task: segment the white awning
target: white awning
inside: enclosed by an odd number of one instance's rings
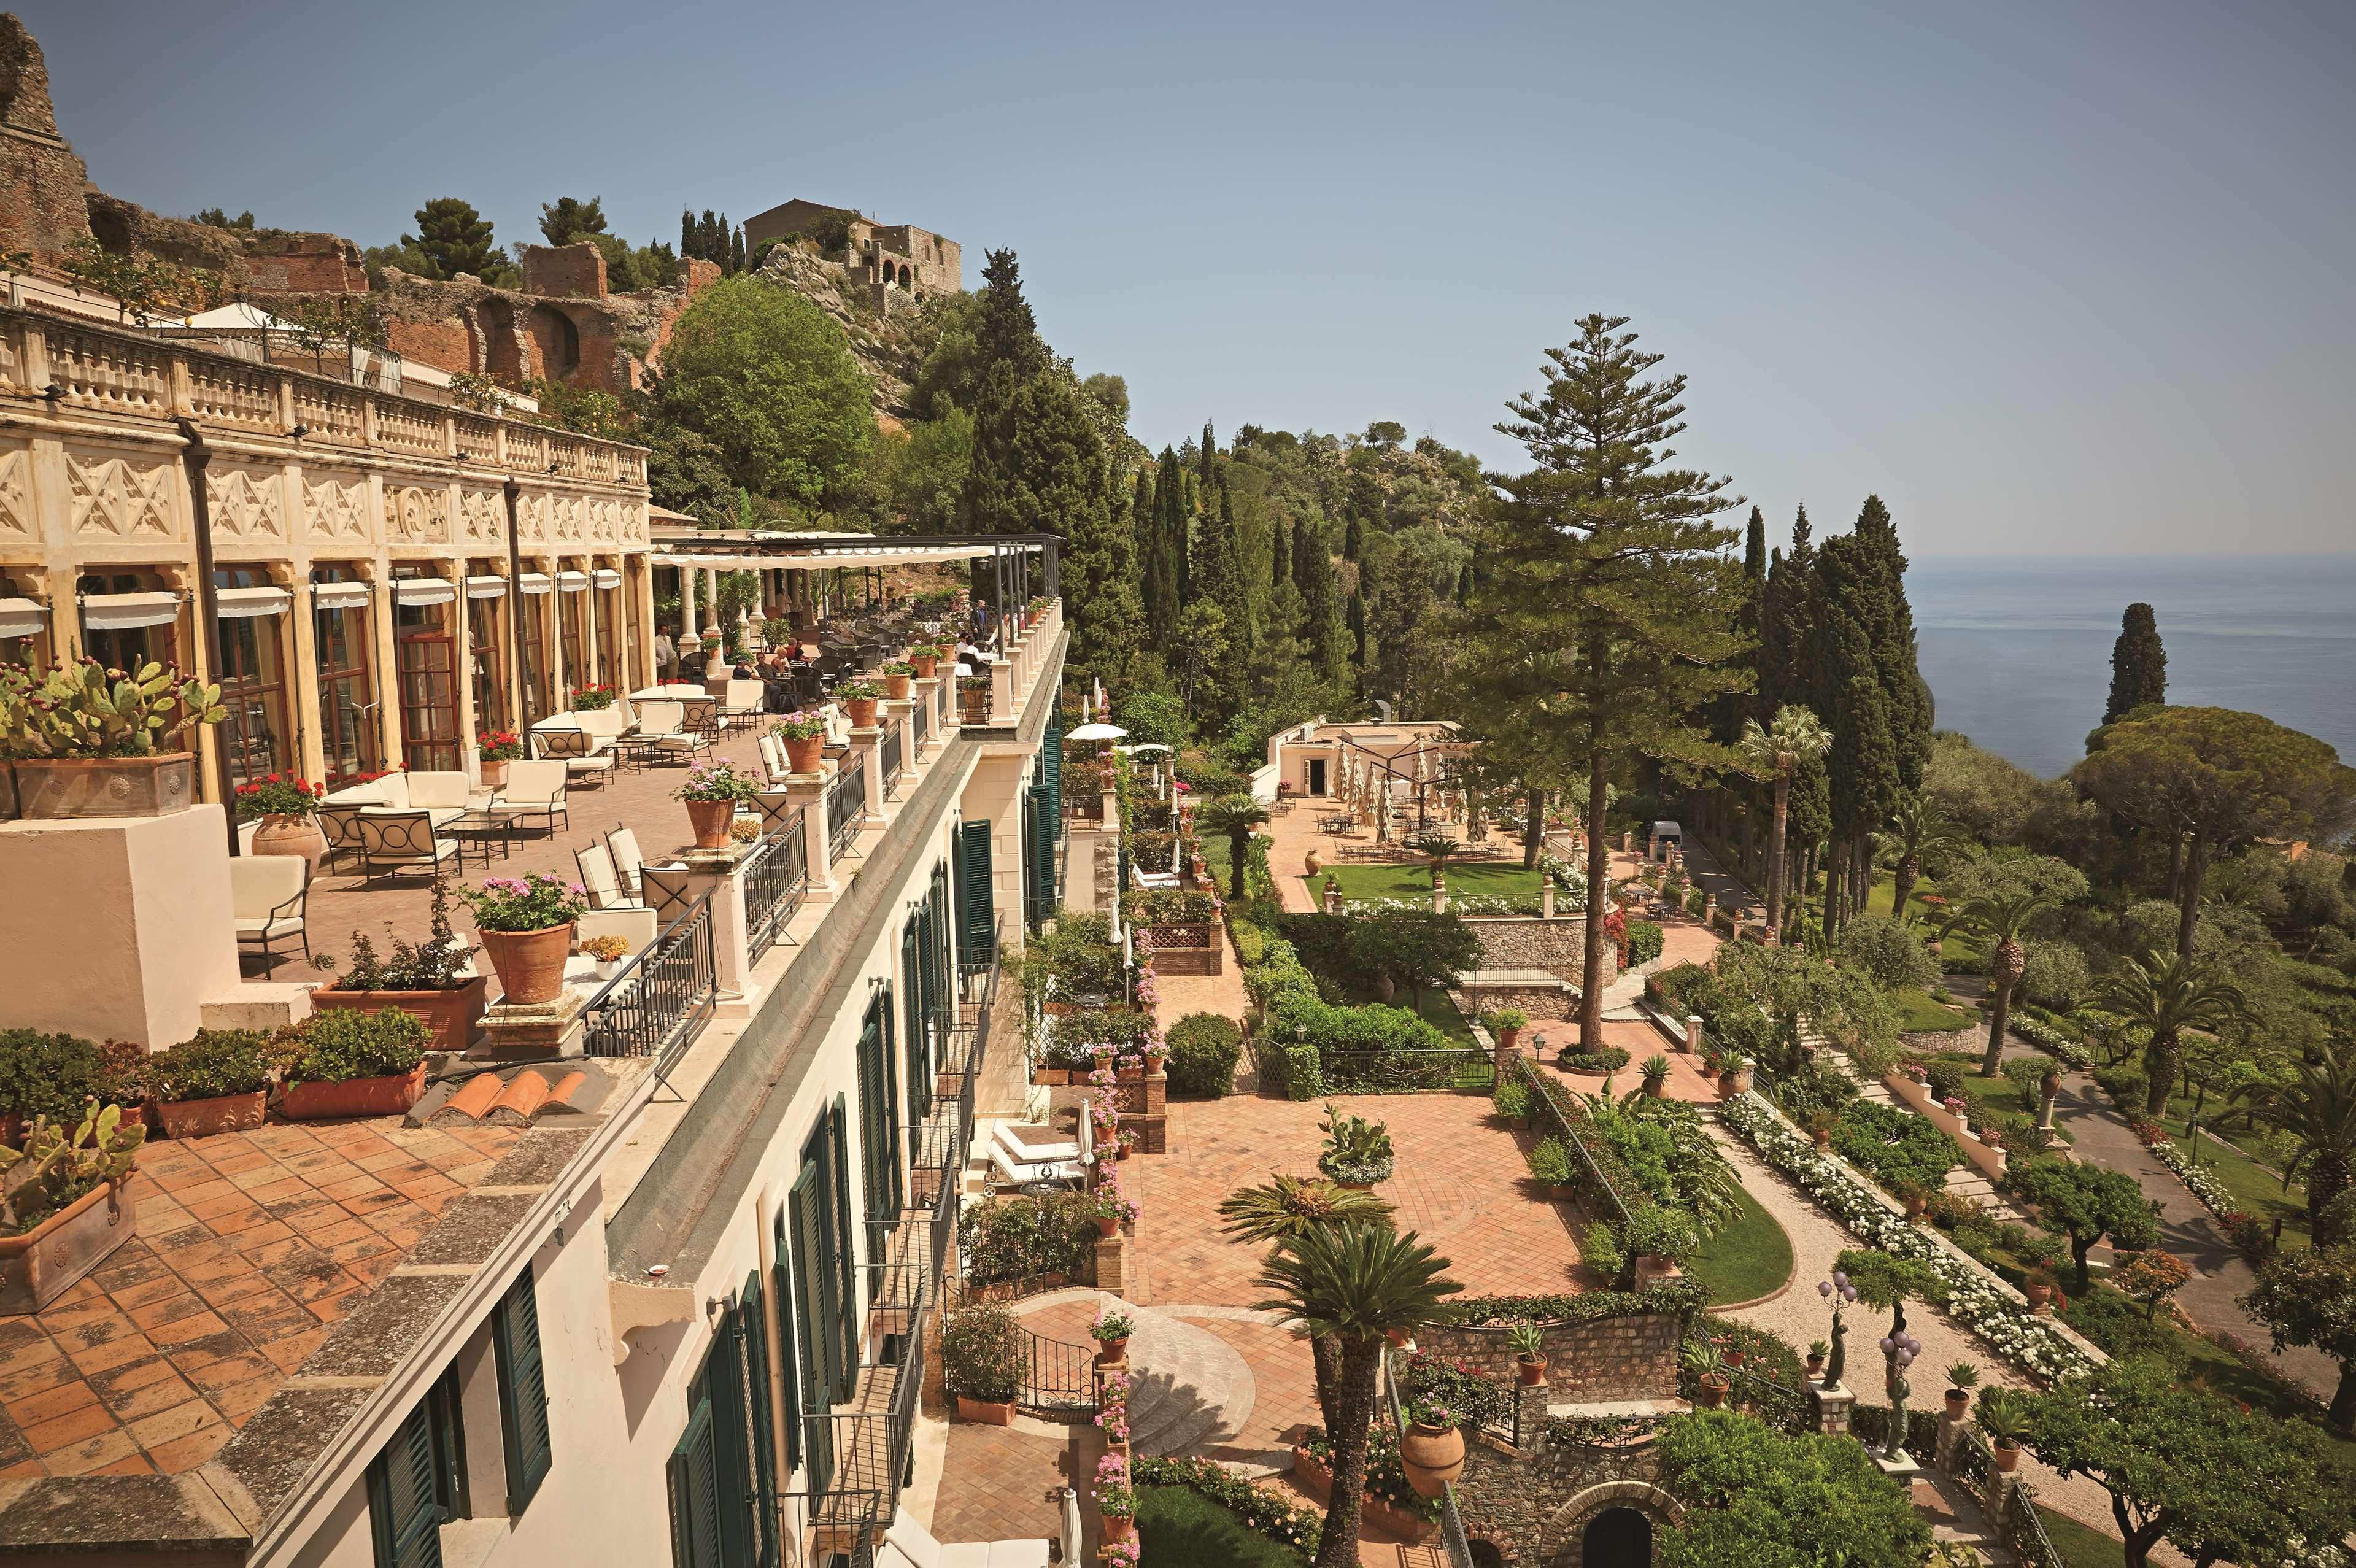
[[[11,597],[0,599],[0,638],[20,638],[38,635],[44,628],[48,607],[37,599]]]
[[[374,586],[369,582],[352,581],[313,584],[311,591],[314,609],[333,610],[365,608],[370,604]]]
[[[180,599],[177,593],[166,591],[85,596],[80,599],[85,628],[91,630],[119,630],[170,624],[177,619]]]
[[[291,607],[293,596],[289,590],[272,585],[218,588],[216,594],[217,615],[224,618],[242,618],[282,615]]]
[[[552,592],[554,586],[552,579],[547,575],[540,573],[525,573],[517,580],[520,592],[529,595],[543,595]]]
[[[457,585],[445,579],[435,577],[397,578],[394,583],[394,596],[398,604],[409,606],[429,606],[453,602],[457,596]]]
[[[559,572],[556,575],[557,585],[562,591],[569,592],[585,591],[589,585],[589,576],[583,572],[567,570]]]
[[[468,599],[483,599],[503,597],[507,590],[507,582],[503,576],[489,575],[471,575],[466,579],[466,593]]]
[[[621,586],[622,577],[618,571],[609,568],[599,568],[593,575],[595,585],[602,589],[609,589]]]

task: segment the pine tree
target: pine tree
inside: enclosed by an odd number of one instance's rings
[[[1355,563],[1362,558],[1362,542],[1359,520],[1354,512],[1346,520],[1343,552],[1344,559]]]
[[[447,281],[463,273],[484,278],[495,271],[505,259],[493,242],[493,226],[463,199],[447,197],[431,199],[414,213],[418,233],[402,236],[402,244],[415,246],[433,263],[435,277]]]
[[[2130,603],[2123,615],[2122,628],[2112,651],[2112,679],[2102,724],[2113,724],[2138,707],[2166,703],[2166,652],[2157,628],[2155,608],[2147,603]]]

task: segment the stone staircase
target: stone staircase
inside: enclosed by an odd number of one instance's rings
[[[1134,1326],[1128,1348],[1131,1374],[1130,1416],[1132,1448],[1137,1454],[1162,1456],[1183,1454],[1207,1444],[1231,1441],[1244,1432],[1257,1393],[1252,1372],[1242,1356],[1216,1335],[1150,1308],[1128,1306]]]

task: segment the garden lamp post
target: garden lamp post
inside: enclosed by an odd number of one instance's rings
[[[1912,1391],[1906,1371],[1922,1349],[1920,1341],[1901,1328],[1878,1342],[1886,1358],[1885,1391],[1890,1400],[1889,1428],[1881,1455],[1886,1465],[1904,1467],[1912,1464],[1905,1451],[1908,1420],[1907,1402]]]
[[[1858,1292],[1843,1272],[1836,1271],[1828,1280],[1820,1282],[1817,1287],[1820,1297],[1826,1299],[1831,1306],[1830,1348],[1820,1388],[1829,1390],[1839,1387],[1845,1366],[1845,1326],[1843,1316],[1844,1307],[1858,1301]]]

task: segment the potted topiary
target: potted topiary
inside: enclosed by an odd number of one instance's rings
[[[1544,1384],[1548,1359],[1544,1352],[1542,1331],[1538,1323],[1524,1321],[1513,1324],[1507,1329],[1506,1339],[1515,1357],[1517,1383],[1526,1388]]]
[[[1528,1022],[1526,1013],[1514,1008],[1498,1008],[1483,1015],[1482,1023],[1490,1030],[1499,1048],[1511,1048],[1515,1046],[1519,1034]]]
[[[1665,1095],[1666,1080],[1671,1071],[1671,1064],[1666,1054],[1655,1053],[1645,1059],[1641,1068],[1643,1093],[1651,1098],[1660,1098]]]
[[[151,661],[128,673],[112,671],[85,656],[38,675],[24,666],[0,662],[0,757],[12,761],[19,815],[27,821],[157,816],[178,811],[194,803],[195,753],[170,747],[190,730],[226,718],[218,686],[183,678],[177,667]]]
[[[316,820],[325,790],[292,775],[272,773],[256,781],[236,786],[234,806],[240,821],[257,821],[249,853],[256,856],[303,857],[315,874],[327,851],[327,838]]]
[[[37,1115],[16,1144],[0,1146],[0,1315],[21,1316],[38,1312],[98,1265],[136,1231],[133,1177],[145,1127],[123,1123],[119,1108],[86,1101],[78,1123],[59,1124]]]
[[[293,1054],[281,1100],[281,1113],[293,1120],[406,1114],[424,1089],[424,1056],[432,1038],[423,1025],[409,1013],[397,1009],[368,1014],[347,1011],[318,1012],[286,1032],[282,1043]]]
[[[495,789],[505,786],[509,763],[522,758],[524,754],[521,738],[515,731],[493,730],[478,734],[477,746],[481,783],[486,787]]]
[[[884,665],[882,671],[885,679],[886,695],[893,700],[904,700],[909,697],[913,679],[916,672],[914,663],[904,661],[892,661]]]
[[[239,1029],[207,1029],[149,1059],[145,1073],[156,1100],[158,1119],[166,1134],[177,1140],[262,1126],[267,1092],[274,1077],[279,1055],[260,1031]]]
[[[958,1418],[986,1424],[1009,1425],[1025,1363],[1022,1329],[1009,1308],[998,1303],[981,1301],[949,1313],[942,1329],[942,1375],[945,1391],[956,1399]]]
[[[1408,1423],[1399,1441],[1401,1465],[1410,1487],[1421,1498],[1438,1498],[1463,1471],[1465,1457],[1465,1441],[1462,1428],[1463,1417],[1452,1409],[1423,1398],[1408,1402],[1405,1412]]]
[[[869,681],[857,681],[843,683],[836,688],[831,696],[845,706],[851,723],[854,728],[871,728],[874,726],[878,702],[884,691]]]
[[[820,768],[829,725],[823,717],[816,714],[802,714],[787,717],[773,725],[770,732],[786,748],[789,768],[795,774],[814,774]]]
[[[1949,1386],[1944,1393],[1945,1413],[1950,1422],[1961,1421],[1967,1411],[1972,1390],[1979,1382],[1979,1373],[1975,1364],[1967,1360],[1953,1363],[1947,1372]]]
[[[578,917],[587,909],[582,886],[546,873],[530,872],[520,877],[487,877],[480,889],[460,892],[474,915],[477,929],[503,987],[503,1003],[528,1005],[553,1002],[563,991],[563,973]]]
[[[389,931],[391,956],[380,958],[370,940],[355,930],[350,959],[339,981],[312,993],[313,1009],[366,1012],[399,1009],[411,1013],[427,1026],[436,1050],[455,1053],[467,1049],[474,1027],[485,1009],[487,978],[470,967],[475,949],[456,937],[449,919],[447,881],[437,876],[433,890],[429,935],[423,943],[413,943]],[[336,969],[336,960],[323,953],[313,963],[322,971]]]
[[[684,782],[671,796],[686,804],[697,850],[720,850],[730,846],[732,826],[740,807],[756,797],[759,784],[730,759],[691,765]]]
[[[961,720],[963,724],[979,726],[987,723],[991,680],[986,675],[959,676],[958,686],[961,706]]]
[[[1097,1361],[1098,1365],[1110,1366],[1125,1361],[1126,1347],[1134,1326],[1130,1316],[1108,1302],[1101,1307],[1091,1326],[1090,1335],[1097,1344]]]
[[[1365,1191],[1392,1176],[1396,1162],[1393,1145],[1385,1125],[1354,1115],[1343,1115],[1330,1101],[1323,1105],[1326,1116],[1320,1125],[1326,1137],[1318,1163],[1322,1173],[1340,1186]]]

